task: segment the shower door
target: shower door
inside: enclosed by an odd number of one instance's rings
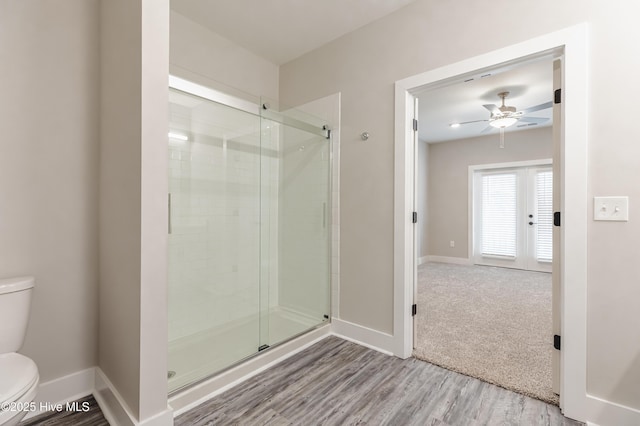
[[[262,198],[263,207],[262,246],[261,259],[263,263],[262,280],[263,295],[262,306],[268,306],[261,322],[261,343],[270,346],[287,340],[328,320],[330,300],[330,207],[329,203],[330,187],[329,173],[330,167],[330,141],[322,127],[291,117],[295,112],[298,117],[305,116],[298,111],[279,113],[263,109],[261,125],[262,131]]]
[[[169,174],[169,201],[169,391],[174,390],[206,377],[255,353],[260,346],[260,163],[260,117],[249,113],[172,89],[170,95]]]
[[[259,353],[320,325],[329,319],[330,267],[330,204],[330,141],[320,127],[291,116],[255,107],[255,113],[172,88],[170,92],[169,181],[170,193],[168,197],[169,219],[169,392],[174,391],[204,379]]]

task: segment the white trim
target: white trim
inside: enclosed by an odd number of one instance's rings
[[[419,84],[407,85],[404,79],[395,83],[395,128],[394,161],[394,257],[393,322],[393,333],[394,347],[392,352],[399,357],[405,359],[411,356],[413,348],[413,323],[409,307],[413,304],[413,285],[409,285],[413,279],[414,272],[413,231],[413,201],[408,194],[413,194],[413,132],[414,96],[407,91]]]
[[[499,163],[486,164],[472,165],[469,166],[469,173],[472,173],[476,171],[490,169],[522,168],[540,166],[545,166],[553,164],[553,159],[550,158],[548,159],[529,160],[523,161],[519,161]]]
[[[591,395],[587,395],[588,409],[588,425],[598,426],[598,424],[607,425],[640,425],[640,410],[629,407],[602,399]]]
[[[136,421],[130,410],[118,392],[107,377],[98,366],[95,370],[95,389],[94,396],[103,413],[104,416],[110,425],[129,426],[134,426]]]
[[[168,426],[173,424],[173,414],[169,407],[165,410],[143,421],[139,421],[129,408],[120,394],[100,368],[96,366],[95,371],[95,389],[93,394],[105,418],[110,425],[127,426]]]
[[[332,334],[343,339],[347,340],[388,355],[393,355],[394,344],[394,340],[392,335],[385,333],[366,327],[336,318],[332,318]]]
[[[418,260],[418,265],[421,265],[429,261],[429,255],[427,255],[420,257]]]
[[[435,262],[452,264],[465,265],[472,265],[473,263],[471,259],[467,258],[456,257],[442,256],[433,255],[425,256],[427,262]]]
[[[95,386],[95,368],[91,368],[80,371],[39,384],[36,396],[34,400],[36,407],[40,407],[42,402],[50,405],[65,404],[87,396],[93,393]],[[24,419],[29,419],[33,417],[45,413],[39,409],[37,410],[28,412]]]
[[[173,409],[173,416],[175,417],[197,406],[223,392],[300,352],[321,340],[331,335],[331,328],[328,324],[293,340],[273,348],[268,351],[224,372],[174,395],[169,398],[169,404]]]
[[[561,160],[563,187],[567,189],[562,196],[563,225],[562,230],[562,252],[572,254],[562,258],[562,335],[571,337],[563,340],[563,349],[561,355],[561,406],[566,416],[584,421],[587,417],[586,370],[586,343],[587,213],[587,129],[588,125],[587,72],[587,23],[574,26],[398,81],[395,86],[394,266],[394,354],[403,358],[410,356],[413,344],[410,310],[413,289],[412,276],[412,259],[408,259],[413,243],[411,239],[413,225],[410,220],[412,171],[410,121],[413,90],[501,64],[517,63],[524,58],[545,55],[561,50],[564,56],[563,85],[563,109],[563,154]]]

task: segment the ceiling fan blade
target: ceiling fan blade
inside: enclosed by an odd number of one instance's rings
[[[499,107],[494,104],[486,104],[482,106],[484,107],[491,112],[492,115],[498,115],[502,114],[501,109],[500,111]]]
[[[543,123],[549,120],[549,118],[533,117],[523,117],[519,119],[520,122],[535,123]]]
[[[495,129],[495,128],[491,126],[488,126],[479,133],[487,133],[494,129]]]
[[[521,111],[525,114],[542,110],[550,108],[553,106],[553,103],[554,102],[550,101],[545,103],[534,106]]]
[[[477,120],[464,122],[458,123],[458,124],[462,125],[475,123],[482,122],[486,122],[490,121],[487,119],[483,119],[485,120]]]
[[[519,128],[525,127],[534,126],[538,124],[539,123],[529,123],[527,124],[523,124],[515,126]]]

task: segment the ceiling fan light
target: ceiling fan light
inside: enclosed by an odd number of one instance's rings
[[[489,122],[490,126],[497,128],[504,128],[509,127],[515,124],[518,120],[517,118],[506,116],[508,117],[502,117],[496,118],[492,120]]]

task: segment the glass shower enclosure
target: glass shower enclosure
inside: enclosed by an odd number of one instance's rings
[[[265,103],[251,103],[172,77],[170,95],[168,230],[169,236],[169,392],[174,392],[215,374],[260,352],[328,322],[330,315],[330,147],[329,132],[297,111],[276,112]]]

